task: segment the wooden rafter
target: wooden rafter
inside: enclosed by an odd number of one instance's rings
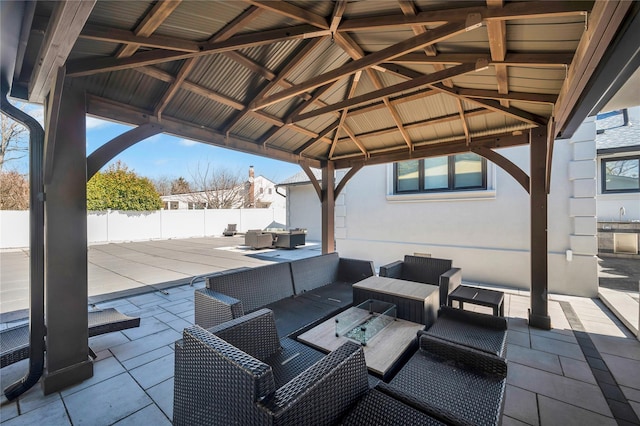
[[[470,143],[471,139],[470,131],[469,128],[468,124],[466,120],[464,108],[462,104],[462,101],[458,98],[457,97],[456,102],[457,106],[460,120],[461,122],[467,143],[468,144]]]
[[[344,11],[346,10],[347,2],[346,0],[337,0],[335,3],[334,9],[331,20],[329,30],[333,33],[335,33],[343,17]]]
[[[95,0],[77,2],[65,2],[55,3],[51,18],[44,34],[44,38],[38,54],[38,59],[32,71],[28,86],[29,100],[41,103],[49,92],[51,82],[57,71],[65,62],[76,40],[87,20],[95,4]]]
[[[471,98],[480,98],[502,100],[511,100],[536,103],[553,104],[557,101],[557,95],[536,93],[513,92],[503,95],[495,91],[479,89],[472,89],[456,88],[456,92],[460,95]]]
[[[321,131],[319,133],[317,137],[306,142],[295,150],[294,149],[294,154],[299,155],[319,141],[325,138],[328,134],[337,129],[340,124],[340,119],[337,119],[332,123]]]
[[[579,43],[573,61],[568,70],[567,76],[560,91],[554,114],[556,124],[555,131],[561,131],[573,107],[577,102],[598,64],[604,55],[620,24],[633,2],[605,2],[596,2],[589,16],[588,26]]]
[[[328,30],[319,31],[308,25],[284,28],[237,35],[224,41],[203,45],[198,52],[179,52],[160,49],[144,52],[139,52],[128,58],[102,58],[82,59],[68,62],[68,75],[74,77],[90,75],[133,68],[196,57],[206,56],[218,53],[279,42],[307,38],[319,37],[330,34]]]
[[[422,127],[426,127],[453,121],[459,120],[459,113],[450,114],[440,117],[422,120],[412,123],[405,124],[405,129],[417,129]],[[380,136],[391,133],[397,132],[397,128],[395,126],[377,130],[360,133],[356,135],[359,139],[363,139]],[[470,111],[466,111],[465,116],[469,118],[488,114],[493,112],[482,108],[478,108]],[[341,142],[346,139],[342,139],[338,141]]]
[[[457,22],[443,25],[426,34],[419,35],[403,41],[354,61],[348,63],[338,68],[317,76],[313,77],[306,81],[293,87],[279,92],[255,103],[250,107],[253,109],[259,109],[290,98],[300,93],[305,92],[336,80],[382,62],[404,54],[416,49],[439,42],[466,31],[468,24],[465,22]]]
[[[465,138],[444,143],[424,144],[416,144],[413,152],[407,151],[405,147],[401,147],[374,151],[370,151],[369,157],[364,159],[358,154],[350,155],[343,158],[335,159],[334,162],[336,169],[348,168],[360,163],[368,165],[383,164],[393,162],[424,158],[450,155],[468,152],[472,148],[478,146],[483,146],[491,149],[525,145],[529,144],[529,136],[527,131],[520,134],[505,134],[473,139],[470,145],[467,145]]]
[[[296,20],[308,24],[315,26],[322,29],[330,29],[325,18],[321,16],[287,2],[282,1],[278,2],[272,1],[244,0],[253,5]]]
[[[583,14],[592,9],[592,3],[587,1],[556,1],[552,2],[545,2],[544,8],[540,6],[539,2],[526,2],[510,3],[499,9],[489,9],[483,6],[478,7],[458,8],[434,10],[418,13],[414,16],[407,16],[403,14],[395,15],[386,14],[381,16],[345,19],[338,28],[338,32],[369,31],[380,31],[390,27],[395,27],[419,25],[432,25],[461,20],[465,20],[469,14],[480,14],[482,21],[499,20],[515,20],[564,16],[573,16]]]
[[[429,86],[437,90],[466,101],[480,105],[495,112],[498,112],[512,117],[529,124],[536,126],[546,126],[548,120],[544,117],[519,109],[512,107],[504,107],[498,102],[490,100],[478,99],[462,96],[457,93],[456,90],[449,88],[441,84],[436,84]]]
[[[287,60],[285,65],[281,71],[267,84],[263,88],[254,98],[260,99],[264,97],[267,93],[282,82],[287,76],[293,70],[303,61],[309,56],[322,40],[322,38],[317,38],[307,43],[300,51],[295,53],[292,57]],[[223,130],[226,133],[230,132],[232,128],[246,116],[247,112],[243,111],[235,116],[229,124],[227,124]]]
[[[348,35],[340,33],[335,35],[335,40],[341,47],[348,54],[355,60],[361,59],[365,55],[360,46]],[[409,149],[412,149],[411,138],[404,128],[402,121],[394,106],[390,102],[388,96],[384,96],[382,100],[392,117],[396,125]],[[384,88],[384,86],[373,69],[374,68],[367,68],[366,73],[376,89],[379,90]],[[363,152],[366,156],[366,151],[362,148],[360,143],[351,131],[349,135]],[[333,157],[333,150],[335,149],[338,133],[337,131],[329,158]],[[346,108],[341,112],[345,120],[348,112],[348,108]],[[352,98],[354,94],[350,92],[347,99]],[[356,83],[360,77],[358,76]],[[355,92],[355,87],[352,91]]]
[[[328,113],[365,104],[386,96],[391,96],[394,94],[431,85],[442,80],[474,71],[476,68],[476,64],[462,64],[445,70],[393,85],[346,100],[299,115],[293,121],[300,121],[304,120]]]
[[[333,157],[338,141],[339,137],[340,129],[344,130],[350,137],[357,146],[362,150],[362,145],[353,134],[353,132],[345,126],[345,121],[347,117],[348,113],[348,108],[345,108],[341,113],[338,126],[333,139],[329,152],[328,158],[330,159]],[[352,98],[356,91],[359,82],[361,77],[362,72],[360,71],[353,75],[349,83],[349,87],[347,91],[346,99]],[[366,156],[366,149],[364,152]]]
[[[168,17],[178,6],[181,2],[181,0],[166,0],[164,1],[158,1],[135,29],[134,34],[140,37],[147,37],[151,35]],[[132,56],[141,46],[138,44],[132,43],[122,46],[115,56],[117,58],[123,58]]]
[[[489,65],[519,66],[553,68],[563,68],[571,63],[573,57],[573,53],[560,53],[556,52],[542,53],[519,53],[507,52],[504,57],[503,61],[493,61],[490,54],[474,53],[440,53],[436,56],[428,57],[420,53],[409,53],[398,57],[388,61],[389,63],[424,64],[455,64],[473,62],[480,60],[487,60]]]
[[[225,147],[252,154],[269,157],[280,160],[298,164],[299,156],[285,151],[257,144],[253,141],[233,136],[226,136],[217,130],[201,126],[195,126],[191,123],[165,114],[161,123],[147,110],[133,107],[129,105],[102,98],[97,96],[89,95],[87,99],[87,113],[119,122],[126,122],[137,126],[149,123],[161,125],[166,133],[181,137],[202,141],[208,144]],[[308,158],[307,163],[312,167],[319,168],[321,162]]]
[[[157,104],[154,110],[154,115],[159,118],[164,110],[180,88],[186,79],[189,72],[192,70],[196,63],[196,58],[188,58],[185,62],[181,67],[173,82],[165,92],[160,100]]]
[[[502,20],[492,20],[487,22],[487,28],[492,61],[503,62],[507,52],[506,29],[506,21]],[[505,95],[509,93],[508,86],[508,77],[507,66],[497,63],[494,67],[496,75],[498,91],[500,94]],[[498,9],[503,7],[503,0],[487,0],[487,6],[491,9]],[[500,101],[502,106],[509,107],[509,102],[504,99]]]

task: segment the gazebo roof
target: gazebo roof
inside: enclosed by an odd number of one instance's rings
[[[37,1],[30,11],[25,5],[23,31],[16,50],[15,68],[9,76],[11,96],[42,103],[62,75],[86,91],[88,114],[139,126],[160,126],[162,131],[216,145],[314,167],[330,159],[337,168],[454,153],[482,147],[495,148],[529,143],[526,129],[555,123],[555,136],[568,137],[598,102],[579,110],[585,92],[599,82],[598,66],[607,53],[623,68],[630,58],[616,48],[629,20],[637,16],[637,7],[631,2],[508,2],[382,1],[221,1],[103,1],[61,2]],[[600,107],[611,87],[620,86],[610,72],[598,98]],[[64,73],[56,71],[64,64]]]

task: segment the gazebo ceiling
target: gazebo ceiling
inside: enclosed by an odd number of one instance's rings
[[[528,143],[525,130],[555,123],[555,136],[561,135],[593,72],[633,4],[629,2],[532,1],[522,2],[491,0],[484,2],[410,1],[220,1],[127,1],[37,2],[27,37],[23,37],[13,80],[12,95],[42,103],[57,79],[66,76],[73,86],[86,89],[88,114],[135,125],[154,124],[167,133],[274,158],[314,166],[331,159],[337,168],[466,151],[474,147],[501,147]],[[64,74],[56,70],[64,64]]]

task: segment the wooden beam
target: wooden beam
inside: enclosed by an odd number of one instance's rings
[[[182,82],[182,89],[187,90],[191,92],[231,107],[237,110],[243,110],[246,106],[240,102],[212,90],[205,88],[187,80]],[[158,68],[150,66],[136,68],[136,71],[168,83],[172,84],[176,78],[170,74]]]
[[[313,173],[307,162],[300,162],[299,164],[309,179],[317,194],[320,201],[322,202],[322,190],[320,184]]]
[[[268,10],[279,15],[288,17],[301,22],[315,26],[322,29],[328,29],[330,28],[325,18],[321,16],[287,2],[281,1],[277,2],[273,1],[244,0],[253,5]]]
[[[557,95],[549,94],[514,92],[510,92],[505,95],[501,94],[496,91],[477,89],[472,89],[456,88],[455,92],[462,96],[472,98],[479,98],[501,100],[512,100],[526,102],[549,104],[554,104],[557,100]]]
[[[552,163],[554,146],[555,138],[555,122],[552,116],[547,126],[547,153],[546,176],[546,180],[545,185],[547,194],[549,194],[551,189],[551,185]]]
[[[393,149],[388,149],[377,151],[369,151],[369,157],[365,159],[359,154],[351,158],[334,159],[336,169],[348,168],[361,163],[366,165],[383,164],[400,161],[450,155],[468,152],[475,146],[483,146],[494,149],[525,145],[529,144],[529,136],[526,132],[515,134],[510,133],[488,137],[477,138],[473,138],[470,144],[467,144],[466,138],[462,138],[444,143],[426,144],[422,144],[414,143],[414,151],[410,152],[403,146]]]
[[[300,50],[296,52],[287,60],[285,65],[275,77],[267,84],[263,88],[254,98],[259,99],[263,98],[266,94],[280,83],[292,71],[313,52],[324,38],[316,38],[306,43]],[[249,111],[245,110],[234,117],[229,124],[227,124],[223,130],[225,134],[231,131],[235,125],[243,119]]]
[[[211,43],[227,40],[245,27],[262,13],[262,9],[253,6],[251,6],[235,18],[228,24],[225,26],[207,41]]]
[[[322,246],[322,254],[331,253],[335,251],[335,170],[333,161],[328,161],[322,163],[322,197],[321,202]]]
[[[366,56],[361,59],[350,62],[338,68],[317,76],[311,78],[305,82],[279,92],[271,96],[256,102],[250,107],[253,109],[259,109],[290,98],[300,93],[305,92],[328,83],[338,80],[348,75],[393,58],[404,54],[416,49],[442,41],[466,31],[468,25],[463,22],[457,22],[440,26],[429,33],[416,36]]]
[[[569,67],[566,78],[560,91],[554,114],[556,123],[555,130],[561,132],[574,106],[578,102],[587,84],[605,53],[611,41],[615,35],[632,2],[612,2],[604,1],[595,3],[589,18],[587,27],[577,47],[573,61]]]
[[[366,148],[358,139],[354,133],[349,126],[345,123],[342,128],[346,132],[349,137],[362,153],[365,157],[369,155],[369,154]],[[336,143],[337,145],[337,141],[336,139]]]
[[[360,170],[361,170],[364,165],[362,162],[353,166],[343,177],[340,181],[335,190],[334,193],[335,198],[339,198],[338,197],[350,179]]]
[[[427,75],[408,81],[397,84],[343,101],[299,115],[293,118],[294,121],[301,121],[331,112],[340,110],[365,104],[386,96],[390,96],[394,94],[409,90],[416,89],[433,84],[445,79],[464,74],[474,71],[476,68],[476,64],[463,64],[438,72]]]
[[[142,22],[138,25],[134,31],[135,35],[142,37],[148,37],[159,27],[181,2],[181,0],[164,0],[156,3],[148,14],[143,18]],[[140,44],[128,44],[123,46],[116,54],[116,58],[120,58],[129,57],[135,53],[139,48]]]
[[[461,98],[466,101],[480,105],[493,111],[501,113],[510,116],[526,123],[538,126],[546,126],[548,119],[529,112],[512,107],[507,108],[502,106],[499,102],[488,100],[477,99],[468,97],[464,97],[458,94],[456,90],[447,87],[441,84],[435,84],[430,86],[435,89],[449,94],[452,96]]]
[[[333,33],[335,33],[343,17],[344,12],[346,9],[347,4],[347,0],[337,0],[335,3],[334,9],[331,20],[329,30]]]
[[[59,114],[61,107],[62,95],[66,76],[64,67],[60,67],[57,71],[52,89],[49,93],[45,107],[46,115],[45,124],[46,122],[43,152],[43,183],[46,184],[50,183],[52,178],[55,155],[56,135],[58,131],[59,118]]]
[[[199,52],[177,52],[158,49],[145,52],[140,52],[128,58],[103,58],[81,59],[67,62],[67,75],[73,77],[84,76],[107,72],[133,68],[195,57],[207,56],[212,54],[286,41],[317,37],[328,35],[329,31],[319,31],[308,25],[284,28],[237,35],[226,40],[203,46]]]
[[[29,102],[42,103],[49,92],[51,83],[59,69],[64,65],[97,0],[82,1],[58,2],[54,3],[53,10],[38,54],[36,63],[29,78],[28,93]]]
[[[476,146],[471,148],[471,151],[487,159],[500,167],[512,176],[523,188],[528,194],[530,191],[530,181],[529,177],[522,169],[505,157],[491,149],[483,146]]]
[[[174,81],[165,92],[160,100],[157,104],[154,110],[154,115],[159,118],[164,110],[180,88],[183,83],[186,79],[188,73],[192,70],[196,63],[196,58],[188,58],[182,65]]]
[[[331,159],[337,146],[340,129],[344,127],[345,121],[347,117],[348,112],[348,108],[346,108],[341,112],[338,127],[335,133],[329,152],[328,158]],[[347,92],[346,99],[352,98],[357,88],[362,72],[358,71],[350,80],[349,85]],[[346,129],[344,129],[349,135],[353,140],[357,144],[359,144],[355,136],[352,136],[353,132],[349,133]]]
[[[340,118],[332,123],[321,131],[316,138],[306,142],[302,145],[294,150],[294,154],[299,155],[319,141],[331,132],[339,127],[341,120]]]
[[[163,125],[164,132],[180,137],[196,140],[212,145],[297,164],[300,160],[299,156],[279,149],[259,144],[248,140],[233,136],[227,136],[214,129],[198,125],[166,115],[163,116],[161,124],[149,111],[99,97],[90,94],[87,98],[87,113],[108,119],[137,126],[148,123]],[[312,167],[320,168],[320,162],[312,159],[307,159],[308,164]]]
[[[112,139],[98,148],[87,157],[87,181],[113,158],[121,152],[139,142],[164,131],[161,125],[150,123],[146,123],[132,129]]]
[[[398,57],[388,61],[389,63],[398,64],[406,63],[409,64],[456,64],[474,62],[481,60],[487,60],[489,65],[519,66],[551,68],[563,68],[571,63],[574,53],[513,53],[507,52],[503,61],[495,61],[491,59],[491,55],[480,53],[440,53],[436,56],[432,57],[428,57],[420,53],[409,53]]]
[[[475,7],[445,9],[425,11],[412,16],[386,14],[381,16],[345,19],[338,28],[338,32],[371,31],[383,31],[391,27],[422,25],[433,25],[456,21],[463,20],[470,14],[480,14],[482,21],[499,20],[515,20],[545,18],[564,16],[574,16],[586,13],[591,10],[593,3],[588,1],[565,1],[543,2],[538,1],[534,2],[507,3],[502,9],[489,9],[483,6]]]
[[[487,22],[487,28],[492,61],[504,61],[507,49],[506,30],[506,22],[503,20],[493,20]],[[494,67],[496,75],[498,90],[500,94],[505,95],[509,93],[508,86],[508,75],[506,66],[496,64]],[[499,9],[503,7],[503,0],[487,0],[487,4],[490,9]],[[509,102],[503,99],[500,102],[502,106],[509,107]]]
[[[80,39],[95,40],[110,43],[114,43],[132,45],[136,45],[140,47],[154,48],[179,51],[188,52],[198,52],[204,43],[172,37],[153,35],[146,37],[139,36],[130,31],[96,25],[86,24],[79,36]]]
[[[462,104],[462,101],[458,98],[457,97],[456,102],[459,116],[463,129],[467,143],[469,144],[471,139],[469,128],[469,127],[466,121],[465,116],[464,108]]]

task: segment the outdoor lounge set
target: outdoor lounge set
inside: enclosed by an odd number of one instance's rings
[[[460,270],[444,259],[405,257],[405,261],[380,267],[381,274],[398,274],[387,283],[400,285],[409,278],[434,289],[439,301],[438,319],[431,325],[422,325],[390,375],[377,374],[369,362],[384,343],[378,341],[378,349],[358,339],[339,336],[337,325],[325,336],[334,343],[331,350],[320,350],[323,346],[310,345],[297,338],[322,323],[336,323],[367,304],[354,306],[353,285],[377,280],[372,262],[340,258],[336,252],[316,257],[216,275],[208,278],[206,287],[195,291],[195,326],[185,329],[175,348],[174,425],[234,424],[314,424],[382,425],[413,424],[498,425],[501,421],[505,393],[507,365],[504,357],[507,329],[505,317],[466,311],[448,306],[447,293],[460,285],[450,277],[460,275]],[[394,306],[383,313],[369,312],[368,321],[356,323],[352,330],[366,332],[387,314],[391,322],[414,323],[402,319],[396,305],[375,301],[385,306]],[[391,296],[387,288],[380,294]]]

